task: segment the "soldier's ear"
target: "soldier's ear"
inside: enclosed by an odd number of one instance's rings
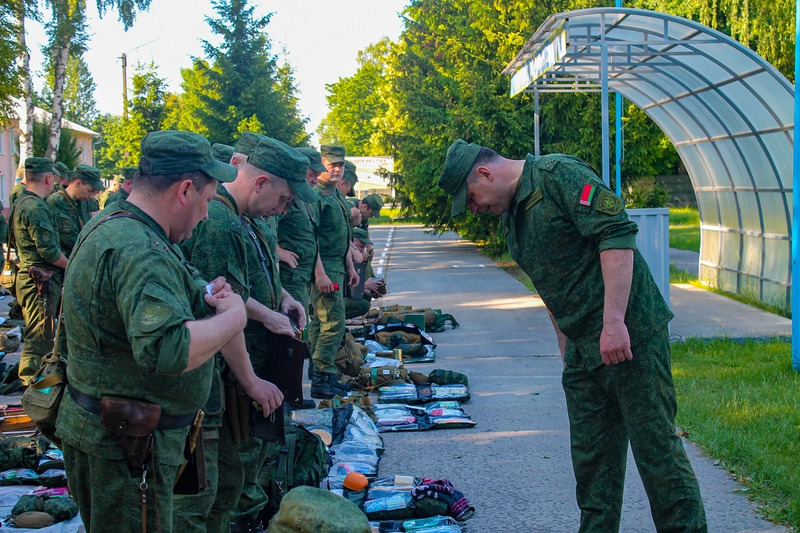
[[[477,175],[486,179],[491,182],[493,182],[495,178],[493,173],[491,169],[486,166],[480,166],[475,169]]]
[[[264,175],[262,174],[257,177],[254,182],[254,188],[256,193],[260,193],[262,188],[267,184],[270,180],[268,175]]]

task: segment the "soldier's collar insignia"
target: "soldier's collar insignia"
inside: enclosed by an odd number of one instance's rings
[[[585,206],[590,206],[594,197],[597,187],[593,185],[589,184],[585,184],[582,190],[579,203]]]
[[[531,195],[525,204],[525,209],[526,211],[533,207],[533,206],[543,198],[543,194],[541,189],[536,189]]]

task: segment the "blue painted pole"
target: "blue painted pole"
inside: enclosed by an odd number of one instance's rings
[[[800,215],[800,168],[800,144],[797,137],[797,127],[800,122],[800,109],[797,86],[800,79],[800,34],[800,0],[796,0],[795,82],[793,164],[793,188],[792,259],[792,275],[791,298],[792,322],[792,366],[795,371],[800,372],[800,316],[795,316],[794,309],[796,303],[800,302],[800,266],[798,262],[800,258]]]
[[[617,195],[621,197],[621,178],[622,156],[624,137],[623,139],[622,122],[623,100],[622,95],[617,92],[616,95],[615,122],[616,131],[615,150],[616,159],[615,172],[615,190]],[[622,0],[616,0],[616,7],[622,7]]]

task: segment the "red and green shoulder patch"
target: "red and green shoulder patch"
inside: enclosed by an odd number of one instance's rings
[[[580,205],[586,206],[590,206],[596,192],[597,186],[589,184],[585,184],[583,187],[580,198]]]

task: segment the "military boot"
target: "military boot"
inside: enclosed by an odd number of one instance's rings
[[[313,399],[331,399],[336,395],[341,393],[334,386],[330,378],[336,379],[334,375],[321,372],[315,372],[311,384],[310,394]]]

